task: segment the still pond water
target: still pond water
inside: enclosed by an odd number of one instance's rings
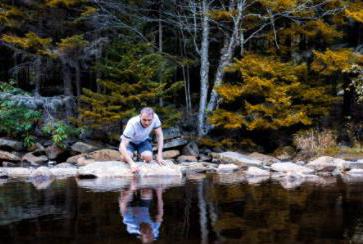
[[[363,243],[363,183],[344,183],[339,177],[329,184],[321,185],[303,184],[297,188],[286,190],[278,182],[268,181],[257,185],[244,182],[223,182],[216,180],[217,175],[208,175],[208,177],[188,180],[179,185],[147,188],[138,184],[136,179],[129,186],[111,189],[94,189],[82,186],[74,178],[54,181],[47,187],[36,187],[31,182],[9,181],[0,183],[0,243],[139,243],[153,240],[157,243],[325,243]]]

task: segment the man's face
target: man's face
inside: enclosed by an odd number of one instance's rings
[[[140,116],[141,123],[144,128],[146,128],[150,126],[153,118],[153,115],[149,115],[145,113],[142,113]]]

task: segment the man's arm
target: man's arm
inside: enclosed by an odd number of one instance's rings
[[[126,161],[130,166],[132,170],[132,172],[134,172],[138,171],[138,168],[136,164],[133,160],[131,156],[130,155],[127,150],[127,146],[130,141],[127,139],[123,137],[121,139],[120,147],[119,145],[119,150],[121,154],[121,159],[122,161]]]
[[[155,128],[155,132],[157,139],[157,160],[159,164],[164,164],[163,155],[162,153],[163,149],[163,135],[162,128],[160,127],[156,129]]]

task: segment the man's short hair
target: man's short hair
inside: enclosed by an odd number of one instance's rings
[[[144,113],[148,116],[154,116],[154,110],[150,107],[145,107],[140,110],[140,114],[143,114]]]

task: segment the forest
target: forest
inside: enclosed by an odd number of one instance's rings
[[[71,138],[93,139],[117,145],[122,128],[130,117],[137,114],[142,107],[151,106],[159,115],[165,128],[179,126],[186,136],[207,147],[214,148],[266,152],[270,153],[291,148],[311,154],[334,154],[342,151],[363,152],[362,102],[363,98],[363,2],[356,0],[116,0],[0,0],[0,136],[21,139],[28,148],[43,137],[62,147]]]

